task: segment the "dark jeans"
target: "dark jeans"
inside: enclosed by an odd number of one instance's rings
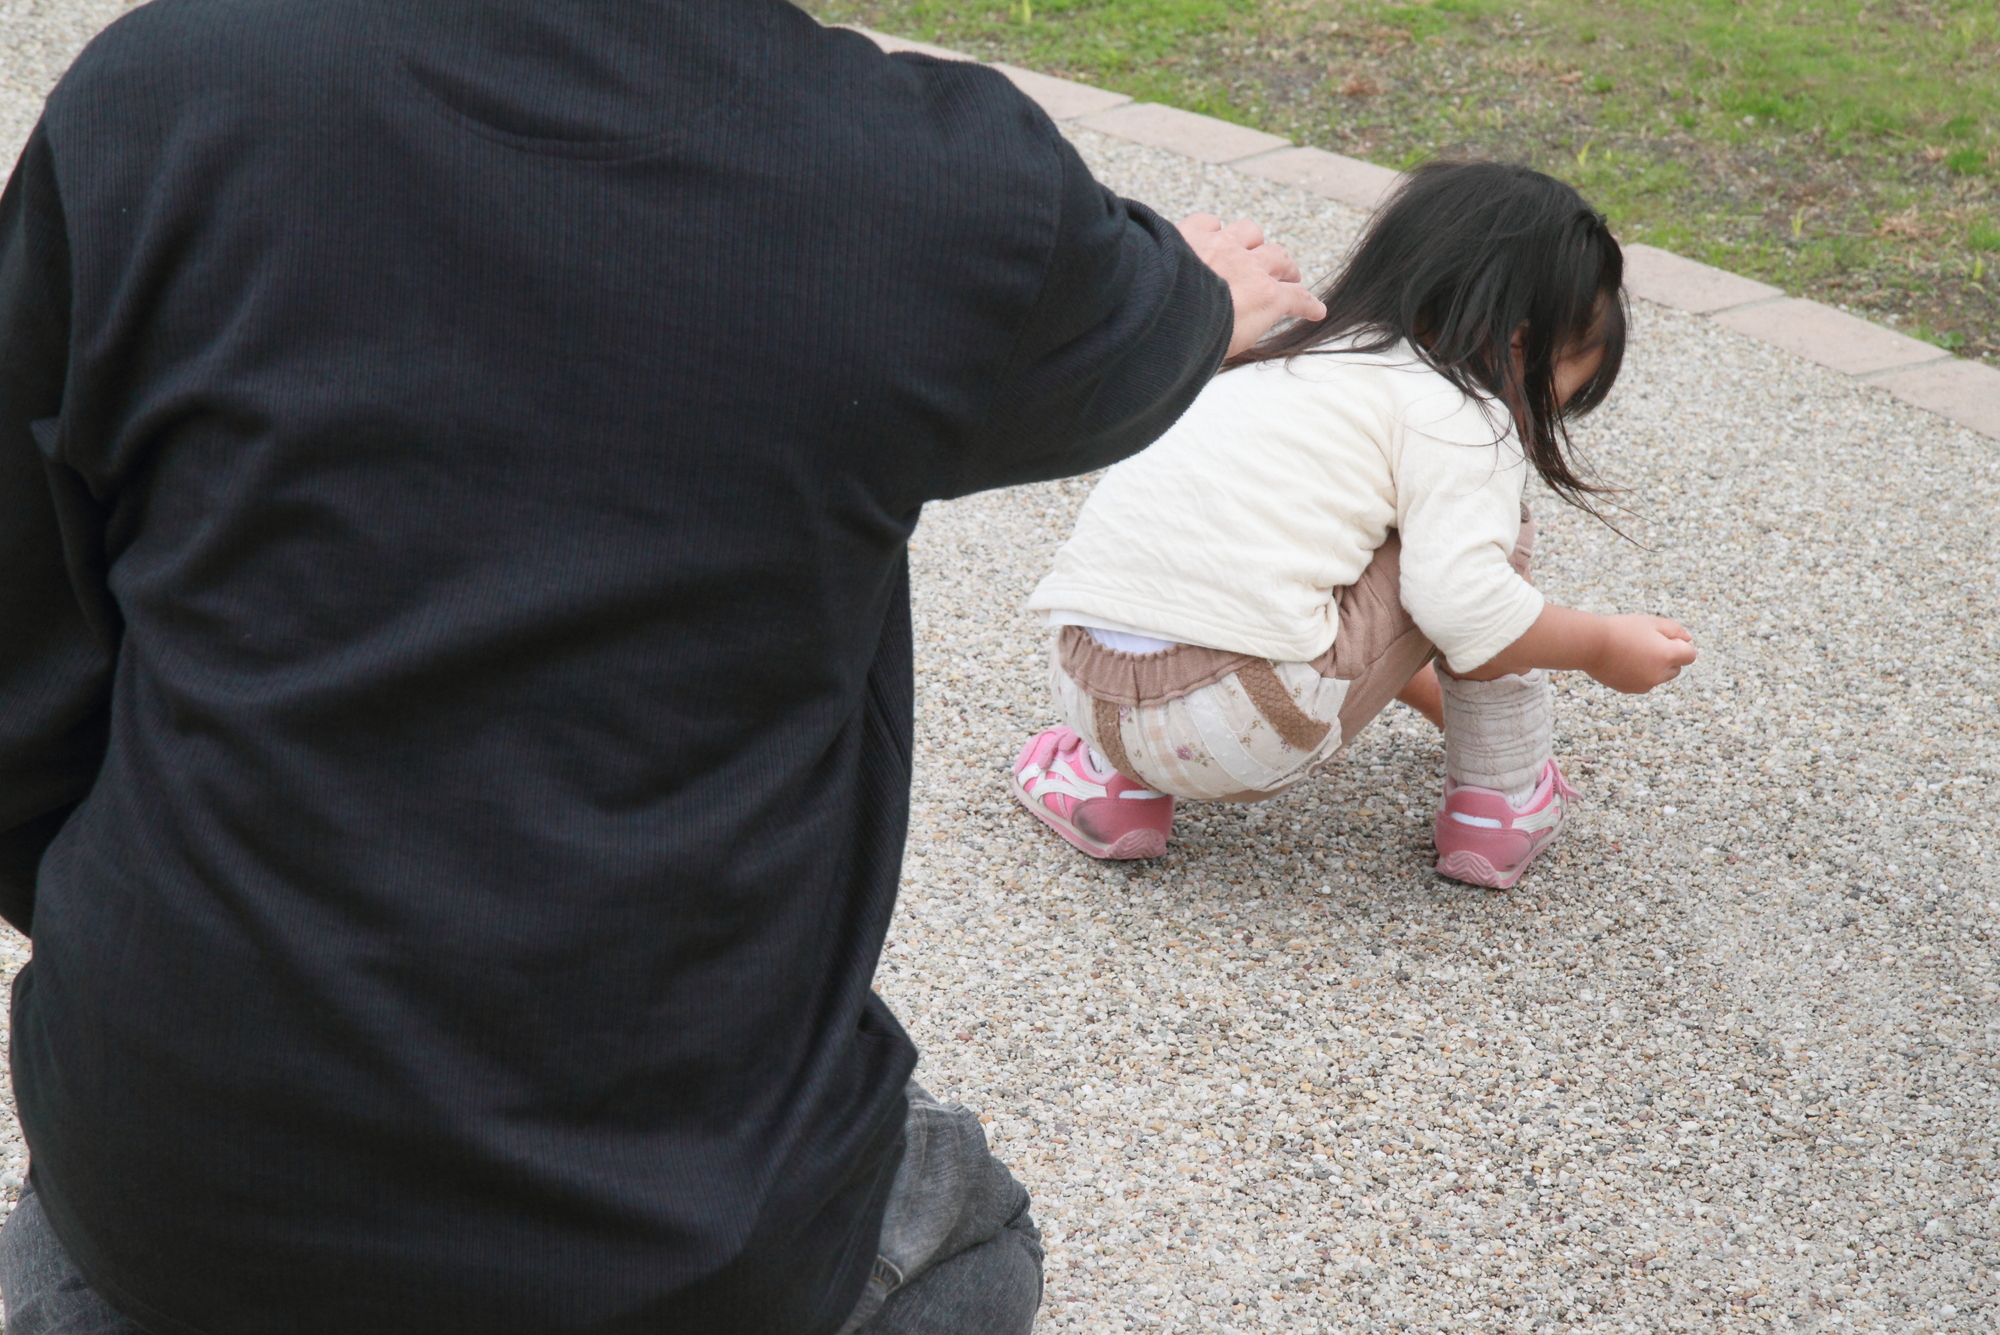
[[[959,1105],[942,1105],[911,1081],[903,1157],[887,1205],[873,1278],[841,1335],[1028,1335],[1041,1300],[1043,1251],[1040,1234],[1028,1212],[1029,1194],[989,1150],[976,1114]]]
[[[874,1274],[843,1335],[1027,1335],[1041,1300],[1043,1255],[1039,1233],[1028,1213],[1028,1193],[988,1150],[977,1116],[961,1106],[940,1104],[912,1082],[903,1158],[888,1202]],[[29,1189],[0,1230],[0,1299],[4,1299],[4,1335],[146,1335],[146,1331],[107,1304],[76,1270],[48,1223],[35,1194]]]
[[[36,1194],[26,1189],[0,1231],[0,1299],[4,1299],[4,1327],[7,1335],[147,1335],[142,1328],[115,1310],[91,1288],[71,1262],[46,1219]]]

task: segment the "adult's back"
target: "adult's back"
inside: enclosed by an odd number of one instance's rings
[[[924,500],[1098,466],[1157,435],[1215,366],[1228,332],[1228,293],[1154,217],[1101,191],[1043,116],[989,70],[880,53],[773,0],[548,4],[530,0],[156,0],[101,35],[54,94],[0,211],[0,633],[0,898],[36,946],[17,993],[13,1070],[41,1205],[91,1285],[158,1332],[826,1331],[839,1324],[868,1270],[914,1050],[868,986],[893,900],[905,822],[911,732],[905,540]]]

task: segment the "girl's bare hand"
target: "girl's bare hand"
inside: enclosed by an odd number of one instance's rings
[[[1629,614],[1602,618],[1603,644],[1596,663],[1586,669],[1592,677],[1615,690],[1633,694],[1644,693],[1678,676],[1680,671],[1698,658],[1689,631],[1671,619],[1641,614]]]

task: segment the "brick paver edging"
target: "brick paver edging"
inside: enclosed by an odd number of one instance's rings
[[[1625,246],[1627,290],[1644,300],[1709,317],[1726,328],[1769,343],[1883,389],[1906,402],[2000,441],[2000,369],[1954,357],[1940,348],[1813,301],[1788,297],[1779,289],[1648,245]],[[1371,210],[1399,178],[1396,171],[1214,118],[1159,104],[1145,103],[1086,84],[997,63],[993,65],[1055,119],[1293,186],[1354,207]],[[857,28],[887,51],[913,51],[946,59],[972,61],[971,55]]]

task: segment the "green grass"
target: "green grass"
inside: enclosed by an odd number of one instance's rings
[[[1611,0],[972,0],[807,0],[818,16],[912,36],[1193,109],[1394,166],[1437,154],[1478,154],[1524,161],[1576,182],[1630,240],[1644,240],[1896,323],[1964,353],[2000,363],[2000,9],[1994,0]]]

